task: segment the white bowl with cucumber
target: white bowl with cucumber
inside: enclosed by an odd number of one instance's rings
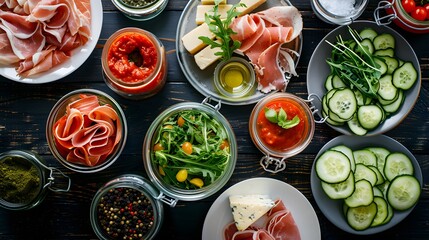
[[[366,137],[341,135],[328,142],[319,152],[314,161],[311,173],[311,189],[316,202],[323,214],[337,227],[347,232],[359,235],[366,235],[378,233],[393,227],[409,215],[419,200],[423,183],[422,173],[418,161],[408,149],[394,139],[384,135]]]
[[[405,119],[417,101],[421,86],[421,77],[419,61],[414,51],[407,41],[397,32],[386,26],[378,26],[375,22],[365,21],[357,21],[349,25],[338,27],[325,36],[316,48],[310,60],[307,72],[307,89],[309,94],[314,94],[320,97],[321,102],[313,102],[318,110],[318,114],[325,119],[327,124],[337,131],[349,135],[360,135],[370,136],[384,133],[392,129]]]

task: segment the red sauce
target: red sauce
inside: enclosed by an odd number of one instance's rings
[[[109,47],[106,55],[107,63],[111,76],[107,76],[111,85],[114,89],[122,94],[135,94],[139,96],[149,97],[159,91],[164,85],[167,73],[166,61],[164,48],[160,42],[153,36],[149,36],[143,33],[131,31],[127,31],[115,38]]]
[[[121,35],[114,41],[110,47],[107,58],[108,58],[108,66],[113,75],[125,82],[129,83],[140,82],[146,79],[151,74],[154,72],[158,60],[158,56],[156,48],[153,42],[147,36],[136,33],[130,32]],[[140,58],[141,64],[140,62],[132,59]]]
[[[276,151],[285,151],[290,149],[294,147],[300,143],[305,137],[306,133],[308,130],[308,120],[304,110],[299,104],[291,100],[287,99],[275,99],[264,106],[258,115],[257,122],[257,133],[262,142],[270,149]],[[264,109],[265,107],[276,110],[278,112],[281,107],[287,114],[287,118],[290,119],[297,115],[300,119],[300,123],[296,126],[289,129],[285,129],[279,126],[275,123],[271,123],[270,121],[266,119]]]

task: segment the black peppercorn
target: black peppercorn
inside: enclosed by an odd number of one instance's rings
[[[152,204],[145,194],[133,188],[122,187],[109,190],[104,196],[100,198],[100,201],[97,206],[98,221],[105,234],[111,238],[120,239],[138,239],[143,237],[151,230],[154,221]]]

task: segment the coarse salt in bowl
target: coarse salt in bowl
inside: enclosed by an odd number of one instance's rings
[[[62,97],[54,106],[49,114],[47,121],[46,130],[47,141],[50,149],[55,158],[63,165],[68,168],[75,171],[85,173],[90,173],[100,171],[106,168],[118,159],[125,145],[127,136],[127,125],[125,115],[120,106],[114,99],[105,93],[98,90],[90,89],[79,89],[71,92]]]
[[[368,0],[311,0],[311,4],[314,12],[320,19],[328,23],[340,25],[345,25],[349,24],[359,17],[363,12],[368,4]]]

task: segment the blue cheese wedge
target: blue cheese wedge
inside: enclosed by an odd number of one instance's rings
[[[274,201],[266,195],[233,195],[229,197],[230,206],[232,210],[232,213],[237,229],[241,231],[246,229],[269,211],[274,205]]]

